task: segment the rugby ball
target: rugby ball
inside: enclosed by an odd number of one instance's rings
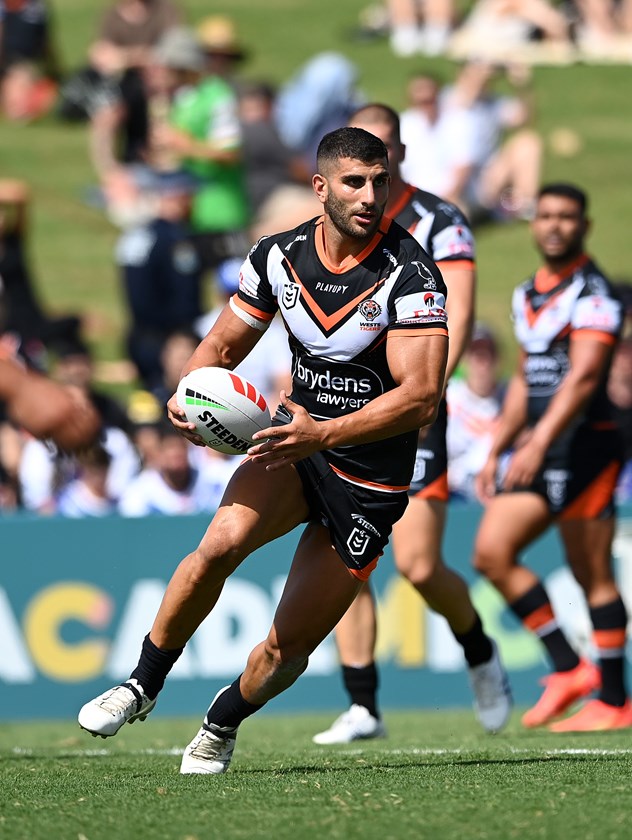
[[[197,432],[211,449],[226,454],[245,454],[253,444],[252,436],[255,432],[271,427],[271,416],[266,402],[259,390],[243,377],[226,369],[214,367],[202,367],[185,375],[179,383],[176,394],[178,404],[184,411],[188,421],[195,424]]]

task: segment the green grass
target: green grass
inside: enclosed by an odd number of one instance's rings
[[[50,117],[35,125],[0,124],[0,174],[24,178],[34,190],[33,225],[30,248],[40,294],[48,309],[57,312],[76,308],[86,314],[86,335],[100,359],[120,359],[126,315],[112,253],[117,233],[99,212],[85,205],[85,188],[95,182],[88,158],[85,126],[63,126]],[[629,202],[626,176],[629,171],[632,148],[632,122],[629,118],[629,66],[585,66],[581,64],[564,68],[535,68],[533,90],[536,112],[535,124],[546,142],[544,173],[545,179],[573,179],[586,187],[591,196],[595,225],[589,246],[605,270],[617,279],[629,278]],[[369,99],[389,101],[397,109],[405,104],[405,84],[413,69],[430,69],[449,81],[456,66],[447,60],[422,58],[400,59],[393,57],[385,40],[362,41],[352,37],[360,13],[369,0],[321,0],[317,3],[298,0],[218,0],[209,7],[207,0],[186,0],[181,3],[191,24],[212,13],[229,13],[251,55],[240,72],[246,77],[263,77],[277,83],[286,79],[312,54],[327,49],[342,51],[358,64],[361,88]],[[478,232],[479,278],[478,315],[494,324],[502,337],[508,366],[516,355],[508,317],[511,289],[536,267],[537,261],[525,223],[485,228]],[[75,68],[85,62],[86,50],[96,31],[99,14],[111,1],[56,0],[55,7],[61,55],[65,68]],[[568,158],[554,151],[550,138],[559,127],[575,132],[581,144],[577,152]]]
[[[629,840],[630,830],[632,750],[628,732],[570,736],[521,730],[517,713],[507,733],[494,737],[483,735],[468,712],[449,711],[432,713],[387,713],[389,739],[328,748],[312,745],[310,735],[331,722],[331,716],[305,715],[282,718],[271,714],[245,722],[229,774],[219,777],[179,777],[179,751],[190,739],[200,723],[190,720],[155,718],[143,726],[126,727],[114,740],[93,739],[69,723],[31,723],[0,726],[0,836],[17,840],[103,840],[141,838],[188,840],[211,838],[356,838],[398,840],[403,838],[508,840],[514,838]]]

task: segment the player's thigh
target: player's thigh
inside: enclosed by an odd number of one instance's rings
[[[327,529],[322,525],[311,523],[306,529],[297,548],[286,584],[278,606],[268,640],[271,647],[280,649],[281,657],[291,659],[296,656],[309,655],[333,629],[349,607],[361,586],[361,582],[350,573],[341,558],[331,544],[331,538]]]
[[[293,465],[277,471],[266,471],[265,467],[248,460],[241,464],[230,480],[219,507],[200,544],[199,551],[208,558],[223,556],[236,563],[261,546],[290,531],[308,518],[309,510],[304,496],[302,483]]]
[[[502,493],[492,498],[485,508],[476,536],[474,550],[474,566],[483,573],[489,575],[499,570],[509,568],[516,563],[519,552],[541,535],[551,524],[553,519],[545,499],[536,493],[519,492],[515,493]]]
[[[446,518],[446,503],[436,499],[426,499],[412,496],[403,515],[393,528],[392,543],[396,566],[401,573],[407,576],[416,572],[430,573],[441,561],[441,546]]]
[[[612,559],[611,553],[615,527],[615,517],[609,517],[605,519],[582,519],[562,520],[557,524],[564,545],[567,562],[581,586],[587,591],[596,586],[613,581]]]

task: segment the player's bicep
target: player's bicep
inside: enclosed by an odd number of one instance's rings
[[[422,399],[442,394],[448,351],[448,336],[442,330],[419,330],[416,334],[406,333],[390,332],[387,341],[387,358],[390,372],[395,382],[413,396]]]
[[[571,370],[576,378],[588,378],[598,380],[604,375],[616,341],[615,336],[607,333],[579,330],[571,335],[571,339],[569,347],[569,358]]]

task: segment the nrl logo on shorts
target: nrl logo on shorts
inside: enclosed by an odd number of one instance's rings
[[[566,498],[567,483],[569,475],[567,471],[563,470],[548,470],[543,474],[547,487],[547,494],[552,503],[558,506],[564,503]]]
[[[370,299],[364,301],[358,306],[358,310],[362,316],[364,318],[368,321],[373,321],[381,314],[382,310],[381,306],[375,301]]]
[[[351,556],[361,556],[364,552],[369,544],[370,536],[364,529],[360,528],[354,527],[347,540],[347,547]]]
[[[296,304],[300,294],[300,286],[295,283],[287,283],[283,285],[282,302],[286,309],[292,309]]]

